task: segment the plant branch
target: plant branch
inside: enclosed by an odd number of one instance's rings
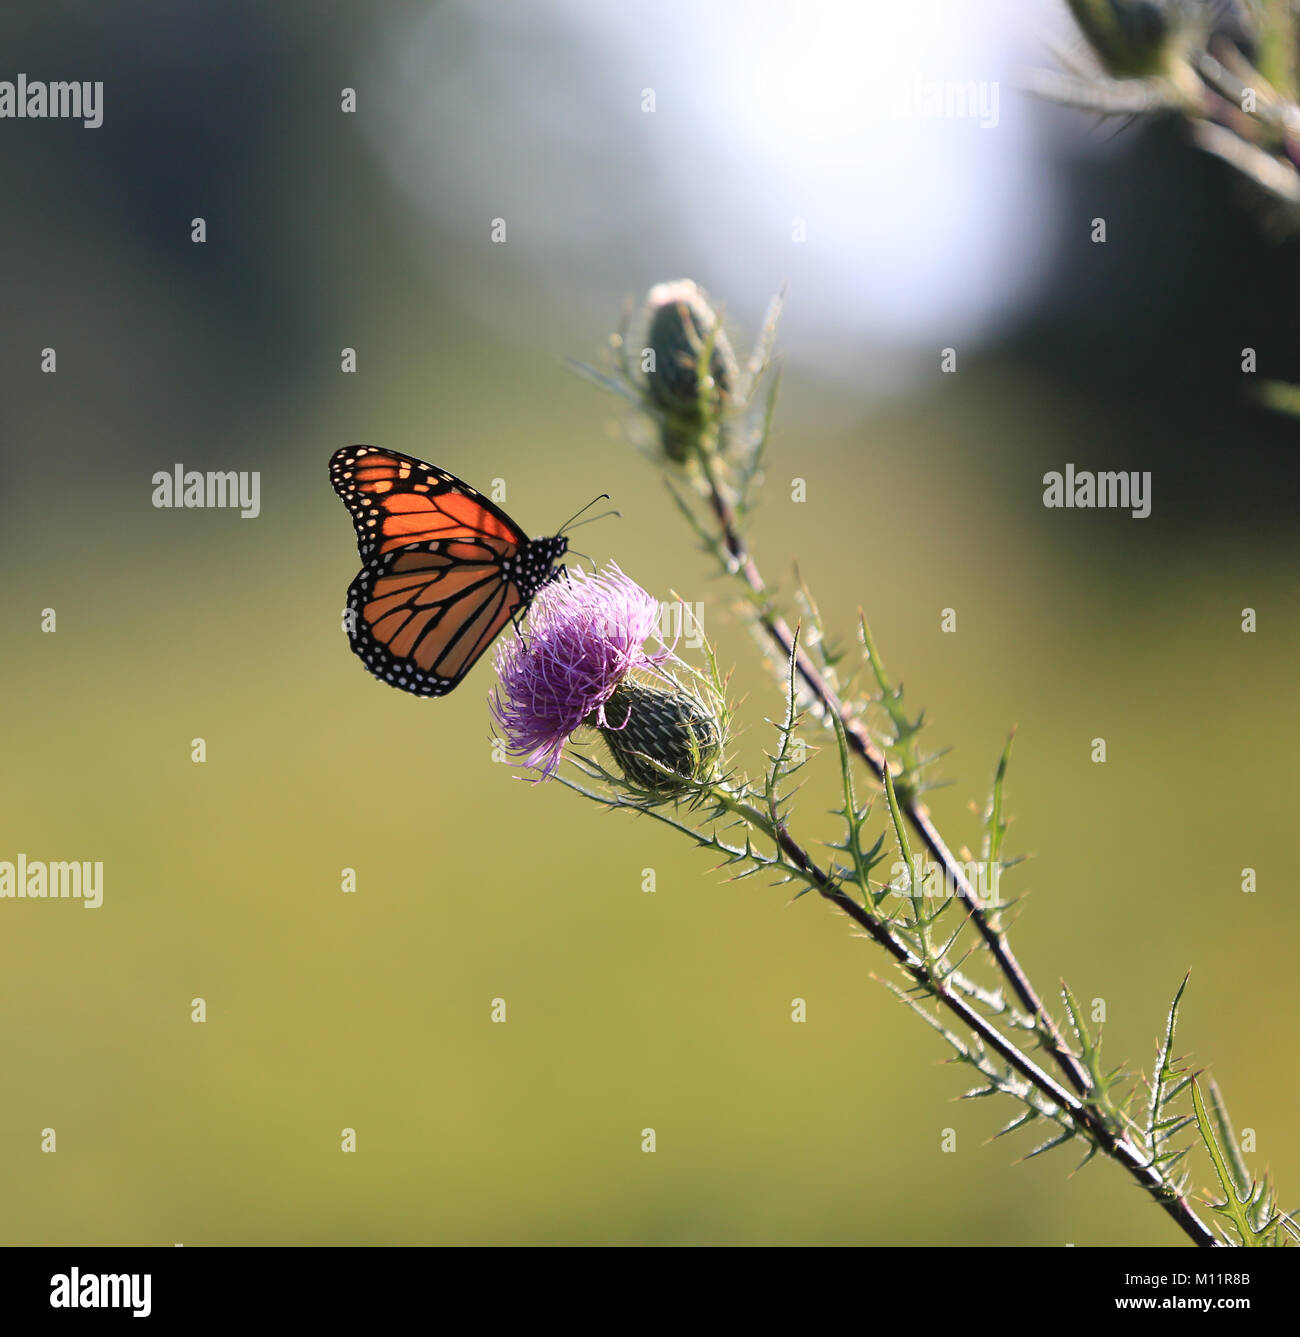
[[[914,981],[973,1032],[1006,1063],[1048,1097],[1067,1110],[1074,1121],[1086,1128],[1105,1153],[1124,1167],[1159,1204],[1193,1242],[1202,1247],[1214,1247],[1220,1242],[1183,1195],[1171,1195],[1165,1180],[1154,1163],[1147,1160],[1122,1132],[1118,1132],[1091,1106],[1079,1100],[1033,1062],[900,941],[885,922],[845,893],[830,874],[821,869],[792,837],[783,823],[767,830],[785,856],[824,898],[846,914],[895,959]],[[759,818],[765,828],[770,826],[751,808],[748,815]]]
[[[744,540],[734,508],[723,489],[705,451],[697,452],[711,508],[716,518],[733,570],[741,576],[755,598],[759,623],[787,659],[793,655],[797,672],[824,712],[839,719],[850,749],[869,766],[882,786],[888,765],[883,753],[875,746],[863,724],[839,697],[807,653],[797,645],[793,631],[771,604],[767,586]],[[1042,1030],[1054,1059],[1078,1094],[1086,1095],[1090,1084],[1086,1070],[1073,1054],[1012,951],[1004,931],[990,923],[961,864],[946,845],[933,822],[927,806],[914,796],[899,796],[903,813],[933,859],[943,867],[945,874],[1021,1004]]]

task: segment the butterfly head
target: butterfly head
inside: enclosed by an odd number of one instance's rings
[[[569,549],[568,539],[562,535],[532,539],[521,551],[517,559],[518,570],[510,574],[526,598],[530,598],[534,593],[559,575],[564,568],[558,564]]]

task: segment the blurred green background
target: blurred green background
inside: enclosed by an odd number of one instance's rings
[[[1019,727],[1010,781],[1011,851],[1036,855],[1007,885],[1028,895],[1012,941],[1041,989],[1106,1000],[1108,1052],[1146,1069],[1171,995],[1190,966],[1182,1046],[1213,1071],[1291,1207],[1297,1187],[1294,958],[1300,908],[1285,877],[1295,801],[1296,430],[1250,406],[1239,349],[1258,347],[1262,374],[1300,380],[1294,305],[1296,249],[1160,125],[1104,140],[1074,118],[1015,98],[1010,81],[1054,6],[605,6],[601,5],[9,5],[0,17],[1,77],[104,79],[105,125],[0,121],[0,358],[6,691],[2,858],[103,860],[104,906],[0,901],[4,1243],[1175,1244],[1183,1237],[1108,1164],[1071,1179],[1072,1151],[1011,1166],[1033,1141],[984,1143],[1012,1110],[951,1102],[970,1082],[872,977],[885,962],[815,900],[709,873],[709,860],[664,829],[603,814],[557,785],[528,786],[491,760],[485,662],[450,700],[418,701],[370,679],[339,632],[356,545],[325,471],[331,451],[360,440],[423,456],[483,487],[505,478],[509,511],[542,534],[603,490],[623,512],[575,540],[657,593],[696,599],[735,686],[742,758],[754,759],[780,701],[707,558],[694,548],[615,402],[571,374],[564,357],[596,358],[624,303],[657,280],[690,274],[714,293],[742,344],[786,281],[785,373],[755,548],[770,578],[789,588],[795,563],[847,644],[861,603],[933,746],[953,745],[933,807],[951,844],[968,843],[1006,730]],[[1002,81],[1000,126],[921,122],[880,109],[881,84],[957,77]],[[1065,466],[1153,470],[1153,516],[1043,509],[1041,475]],[[261,471],[261,515],[153,508],[151,475],[176,465]],[[835,766],[823,750],[795,811],[809,841],[834,835]],[[1098,214],[1111,224],[1104,249],[1086,239]]]

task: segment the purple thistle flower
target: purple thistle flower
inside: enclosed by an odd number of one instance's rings
[[[499,685],[490,698],[490,708],[502,731],[508,752],[548,778],[558,769],[565,741],[585,722],[603,728],[621,728],[627,719],[605,720],[605,705],[634,669],[656,670],[673,652],[666,646],[648,653],[642,645],[658,628],[660,604],[612,563],[598,574],[574,570],[544,586],[532,603],[524,633],[499,642],[494,656]]]

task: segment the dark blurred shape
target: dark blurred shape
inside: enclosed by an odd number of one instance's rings
[[[1061,148],[1058,186],[1065,199],[1059,252],[1038,302],[1003,349],[1079,415],[1065,411],[1061,435],[1042,440],[1037,454],[1046,470],[1070,458],[1104,468],[1153,470],[1157,515],[1256,532],[1262,523],[1277,540],[1295,540],[1294,501],[1300,481],[1300,423],[1260,407],[1252,396],[1259,380],[1300,381],[1300,326],[1295,319],[1294,295],[1300,284],[1300,252],[1294,239],[1276,237],[1268,204],[1241,184],[1227,168],[1188,146],[1171,118],[1126,127],[1116,141],[1121,150],[1102,161]],[[1094,218],[1105,218],[1108,239],[1101,245],[1090,240]],[[1257,374],[1242,372],[1244,348],[1258,355]]]

